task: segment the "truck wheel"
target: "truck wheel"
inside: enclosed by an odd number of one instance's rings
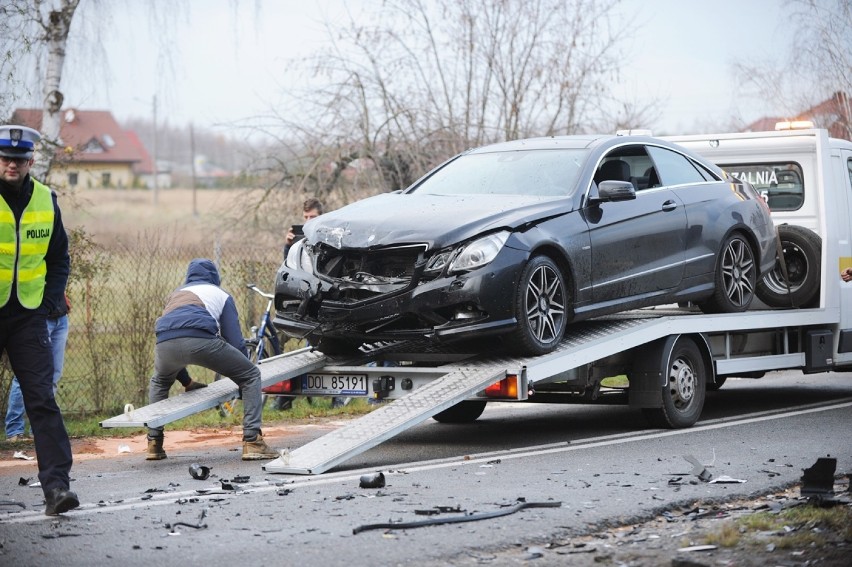
[[[821,263],[821,237],[805,227],[784,224],[777,227],[788,278],[784,278],[784,272],[779,264],[758,283],[756,292],[759,299],[772,308],[791,307],[815,307],[819,302]]]
[[[643,408],[643,412],[647,420],[652,426],[662,428],[685,428],[694,425],[700,416],[705,401],[708,371],[705,360],[695,342],[688,338],[679,338],[673,347],[663,368],[667,381],[662,390],[662,408]]]
[[[470,423],[476,420],[483,412],[486,405],[485,401],[474,400],[470,401],[463,401],[433,416],[433,419],[441,423]]]
[[[715,382],[707,382],[706,387],[707,391],[718,391],[723,386],[727,379],[727,376],[720,376],[716,375]]]
[[[713,295],[706,301],[699,303],[699,307],[703,313],[735,313],[747,310],[755,295],[757,272],[754,253],[751,246],[744,236],[738,233],[734,233],[728,237],[722,246],[720,256],[717,260],[716,272],[714,278],[715,289]]]
[[[517,320],[517,327],[509,336],[507,343],[514,352],[524,355],[541,355],[553,351],[563,338],[567,323],[567,305],[568,295],[564,277],[560,269],[553,260],[546,256],[540,255],[530,259],[520,276],[514,302],[515,316]]]

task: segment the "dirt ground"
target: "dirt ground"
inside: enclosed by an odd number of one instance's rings
[[[800,488],[796,486],[783,491],[753,499],[713,504],[697,503],[679,510],[667,510],[651,520],[616,526],[598,526],[585,533],[554,540],[539,546],[522,546],[496,553],[471,553],[462,558],[456,565],[507,564],[542,565],[569,565],[576,567],[618,566],[641,567],[671,566],[676,567],[743,567],[808,566],[849,567],[852,563],[852,506],[848,503],[852,498],[846,497],[842,509],[845,513],[846,529],[832,529],[823,525],[786,525],[778,530],[746,530],[734,522],[760,512],[777,513],[789,507],[807,505],[800,497]],[[732,545],[717,543],[724,534],[730,536],[732,532],[739,533],[738,541]],[[835,484],[835,493],[848,491],[848,479]]]
[[[751,499],[723,502],[696,502],[679,509],[665,509],[652,519],[632,522],[627,525],[590,526],[586,531],[555,539],[538,545],[522,546],[491,552],[469,552],[453,559],[453,565],[570,565],[578,567],[619,566],[645,566],[700,567],[735,566],[739,567],[810,566],[847,567],[852,564],[852,496],[848,478],[836,478],[834,490],[840,503],[837,508],[846,518],[845,528],[837,529],[815,524],[785,525],[780,529],[768,531],[741,528],[734,522],[761,512],[776,514],[787,508],[809,505],[800,496],[800,486]],[[114,458],[128,452],[139,454],[145,451],[146,439],[144,433],[134,437],[72,439],[75,462]],[[230,429],[205,429],[193,431],[169,431],[169,443],[174,451],[191,451],[208,446],[239,446],[241,442],[241,427]],[[0,451],[0,474],[25,476],[36,472],[36,461],[14,457],[19,450],[24,456],[34,456],[33,445],[25,443]],[[276,443],[294,433],[292,424],[285,427],[264,427],[264,437]],[[308,426],[333,428],[339,425],[337,418],[319,419]],[[720,542],[723,535],[730,537],[732,533],[740,533],[735,544],[726,545]]]

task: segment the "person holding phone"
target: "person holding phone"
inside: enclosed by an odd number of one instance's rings
[[[319,216],[323,213],[323,205],[317,198],[309,198],[303,204],[303,212],[302,212],[304,223]],[[304,237],[303,229],[303,225],[292,225],[288,230],[285,239],[285,245],[283,251],[283,257],[285,261],[289,251],[293,244]]]

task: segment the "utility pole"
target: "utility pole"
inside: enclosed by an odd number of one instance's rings
[[[192,192],[193,214],[194,218],[198,216],[197,203],[197,196],[195,159],[195,151],[194,128],[191,121],[189,125],[190,133],[191,171],[191,186]]]
[[[159,180],[158,175],[158,171],[157,140],[157,99],[156,95],[153,95],[153,140],[152,144],[153,160],[153,201],[154,205],[158,205],[158,184]]]

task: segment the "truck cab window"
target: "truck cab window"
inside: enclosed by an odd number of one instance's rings
[[[766,198],[771,210],[776,211],[792,211],[800,209],[804,201],[804,183],[801,165],[794,162],[778,162],[774,163],[763,163],[719,165],[724,169],[737,178],[751,183],[759,193]]]

